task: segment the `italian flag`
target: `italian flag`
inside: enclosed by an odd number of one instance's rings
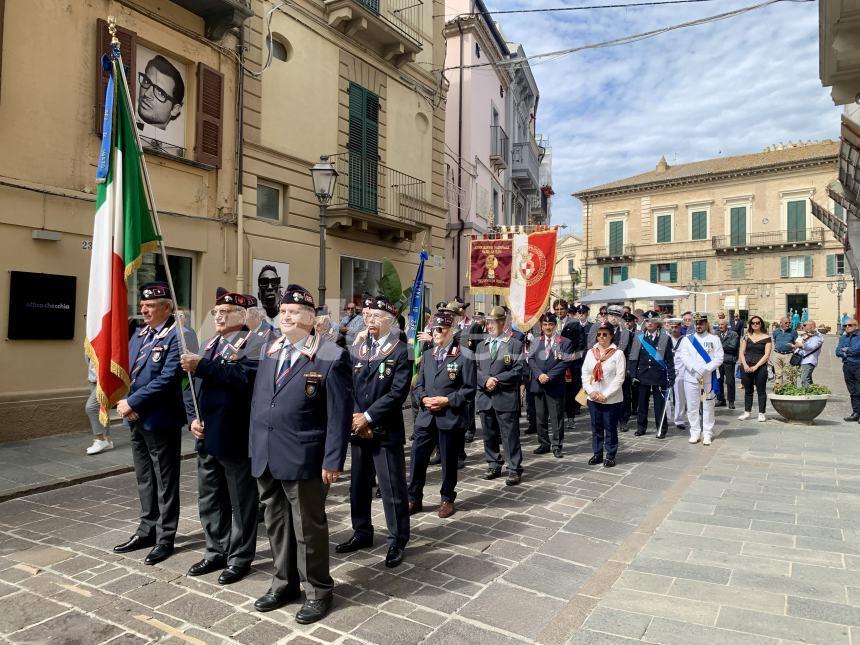
[[[520,330],[527,332],[537,323],[541,315],[546,311],[554,274],[557,233],[557,228],[539,227],[532,233],[519,232],[514,234],[512,246],[512,260],[513,264],[508,302],[513,320]]]
[[[97,395],[100,407],[100,422],[108,426],[108,411],[129,392],[128,315],[128,299],[127,280],[139,267],[144,254],[157,249],[159,239],[148,207],[142,175],[142,158],[138,151],[133,119],[118,61],[113,61],[113,82],[108,85],[109,95],[118,86],[115,96],[107,96],[102,152],[108,167],[104,181],[98,183],[87,308],[85,350],[97,375]]]

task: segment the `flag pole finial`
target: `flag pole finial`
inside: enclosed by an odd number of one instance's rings
[[[111,48],[112,58],[115,59],[119,58],[120,52],[120,42],[117,33],[117,25],[115,16],[110,15],[107,20],[108,24],[108,30],[111,37]]]

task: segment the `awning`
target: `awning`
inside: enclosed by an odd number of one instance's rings
[[[675,289],[643,280],[633,278],[612,285],[581,298],[581,302],[586,304],[595,303],[624,302],[638,300],[669,300],[683,298],[689,296],[688,292]]]

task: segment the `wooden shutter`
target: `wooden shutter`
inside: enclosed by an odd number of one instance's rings
[[[650,280],[653,284],[658,282],[658,264],[650,264]]]
[[[609,225],[609,245],[608,254],[611,256],[620,256],[623,252],[624,221],[612,221]]]
[[[625,281],[628,280],[629,275],[628,270],[628,265],[627,267],[626,265],[621,267],[621,281]]]
[[[604,267],[604,285],[609,285],[610,283],[611,276],[610,267]]]
[[[836,275],[836,255],[832,254],[826,256],[826,276],[832,276]]]
[[[670,275],[670,283],[677,283],[677,262],[669,263]]]
[[[732,246],[746,246],[746,207],[733,207],[730,211],[730,242]]]
[[[202,63],[198,63],[197,78],[196,135],[195,142],[195,157],[197,161],[220,168],[221,162],[223,127],[223,117],[224,75],[212,68]]]
[[[377,212],[378,177],[379,97],[356,83],[349,83],[349,130],[348,139],[349,161],[349,198],[351,207],[372,212]]]
[[[691,240],[702,240],[706,239],[707,227],[707,211],[697,211],[692,213],[692,229]]]
[[[787,203],[787,228],[788,242],[804,241],[806,238],[806,201],[792,201]]]
[[[96,40],[97,46],[95,70],[96,79],[95,86],[94,132],[101,137],[105,103],[105,95],[109,73],[103,70],[102,57],[110,52],[111,39],[107,22],[102,19],[98,19]],[[132,99],[134,101],[138,84],[137,80],[136,65],[137,43],[135,32],[117,26],[117,36],[120,42],[120,51],[126,74]],[[0,0],[0,9],[2,9],[2,0]]]
[[[804,256],[804,277],[812,277],[813,273],[813,256],[809,255]]]
[[[657,236],[657,243],[666,243],[671,242],[671,215],[663,215],[658,217]]]
[[[703,260],[693,261],[692,264],[692,272],[691,270],[693,280],[706,280],[707,266],[707,261]]]
[[[788,257],[784,256],[780,258],[780,278],[787,278],[789,275],[788,261]]]

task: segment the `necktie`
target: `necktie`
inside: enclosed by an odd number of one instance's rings
[[[291,362],[292,347],[290,343],[285,343],[282,349],[278,368],[275,373],[276,374],[275,381],[276,386],[280,385],[285,377],[290,372]]]
[[[138,353],[132,372],[132,376],[131,383],[133,384],[137,376],[145,363],[146,356],[149,349],[155,341],[155,330],[149,327],[144,338]]]
[[[445,353],[444,348],[440,347],[436,349],[436,358],[437,366],[444,362],[445,357]]]
[[[375,360],[377,357],[379,349],[379,343],[374,339],[371,344],[370,355],[370,360]]]
[[[490,354],[491,360],[495,360],[497,355],[498,346],[498,342],[495,338],[490,341]]]
[[[225,341],[223,336],[221,336],[215,346],[212,354],[211,358],[214,359],[219,355],[224,345]]]

